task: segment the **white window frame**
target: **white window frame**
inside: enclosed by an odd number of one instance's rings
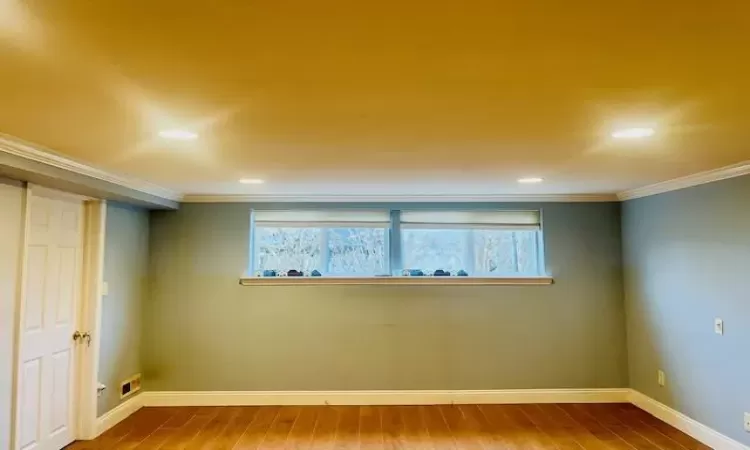
[[[320,244],[321,256],[320,269],[323,277],[358,277],[353,274],[328,274],[330,257],[329,240],[329,230],[337,228],[381,228],[385,231],[384,240],[384,253],[385,265],[383,274],[366,275],[373,277],[391,274],[391,245],[390,241],[391,217],[389,210],[287,210],[283,211],[269,210],[252,210],[251,214],[250,231],[250,256],[248,273],[255,276],[262,269],[254,267],[256,260],[255,248],[256,230],[259,222],[266,227],[283,227],[317,228],[321,229]],[[263,220],[257,220],[258,211],[265,216]]]
[[[260,269],[254,267],[256,258],[255,251],[256,214],[261,211],[266,219],[278,217],[282,220],[262,220],[265,225],[284,227],[284,214],[296,214],[296,226],[306,226],[323,228],[383,226],[383,218],[379,217],[376,223],[358,220],[347,220],[347,214],[363,213],[361,209],[353,209],[280,211],[258,209],[250,211],[250,233],[248,275],[240,280],[241,285],[267,285],[290,284],[310,285],[325,284],[438,284],[523,285],[551,284],[554,279],[546,274],[542,214],[541,210],[487,210],[481,209],[460,211],[454,210],[407,210],[393,209],[387,210],[390,218],[385,237],[386,268],[389,272],[385,275],[353,276],[332,275],[324,274],[320,277],[264,277],[257,274]],[[425,229],[434,228],[515,230],[520,231],[536,230],[536,273],[522,274],[473,274],[473,267],[466,267],[469,277],[436,277],[432,276],[414,277],[402,276],[403,249],[401,232],[403,228]],[[327,271],[328,232],[322,232],[322,264]],[[410,217],[425,220],[421,222],[409,221]],[[473,253],[475,246],[469,245],[469,251]],[[469,258],[470,264],[474,265],[474,258]],[[407,221],[401,219],[405,213]]]

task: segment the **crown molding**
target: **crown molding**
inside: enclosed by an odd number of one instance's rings
[[[387,203],[410,202],[435,203],[508,202],[512,203],[523,202],[618,202],[616,195],[612,194],[544,194],[540,195],[532,194],[504,195],[500,194],[426,195],[372,195],[368,194],[332,195],[325,194],[317,195],[304,194],[298,195],[287,194],[281,195],[266,194],[250,195],[209,195],[189,194],[182,197],[182,202],[189,203],[279,203],[302,202],[341,203],[375,203],[380,202]]]
[[[77,174],[93,178],[157,197],[172,201],[179,201],[183,198],[180,193],[157,185],[133,178],[117,175],[73,160],[62,156],[49,149],[22,140],[13,136],[0,133],[0,152],[5,153],[31,161],[43,164]]]
[[[743,161],[743,162],[720,168],[697,173],[682,177],[618,193],[617,197],[620,201],[624,201],[679,190],[699,185],[750,174],[750,161]]]
[[[179,192],[151,183],[134,178],[115,174],[62,156],[51,150],[6,134],[0,133],[0,152],[30,161],[98,180],[173,202],[196,203],[284,203],[301,202],[338,203],[371,203],[375,202],[392,203],[404,202],[409,203],[472,203],[485,202],[489,203],[548,202],[613,202],[630,200],[687,188],[699,185],[750,174],[750,160],[724,167],[697,173],[678,178],[612,194],[465,194],[449,195],[427,194],[408,195],[348,194],[337,195],[325,194],[238,194],[234,195],[194,194],[183,195]]]

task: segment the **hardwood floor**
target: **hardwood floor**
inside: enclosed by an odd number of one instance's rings
[[[524,405],[356,406],[208,407],[143,408],[93,441],[77,442],[67,448],[72,450],[95,449],[418,449],[545,449],[682,450],[709,449],[700,443],[630,404],[530,404]]]

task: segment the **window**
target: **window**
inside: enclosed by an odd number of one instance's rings
[[[389,274],[389,252],[388,238],[390,222],[390,211],[255,211],[253,215],[254,224],[252,237],[253,267],[256,272],[272,271],[276,274],[287,274],[291,270],[299,271],[304,275],[375,276]]]
[[[460,212],[402,211],[400,216],[403,261],[405,270],[417,270],[427,274],[433,274],[438,270],[453,272],[462,271],[469,275],[482,276],[498,276],[541,275],[539,251],[540,218],[538,211],[480,211]]]
[[[540,217],[540,211],[372,211],[344,209],[340,210],[276,211],[254,211],[252,215],[252,272],[260,276],[301,275],[306,276],[330,276],[439,275],[497,277],[539,276],[543,274]],[[391,255],[399,256],[392,260]]]

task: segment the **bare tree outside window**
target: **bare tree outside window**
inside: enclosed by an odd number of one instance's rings
[[[328,265],[327,272],[332,274],[349,275],[380,275],[387,274],[386,229],[380,228],[334,228],[328,230]]]
[[[404,260],[403,269],[418,269],[431,273],[439,269],[451,271],[456,271],[467,268],[469,255],[468,250],[468,232],[463,230],[404,229],[402,233],[402,252]]]
[[[321,240],[322,230],[318,228],[305,228],[301,227],[279,228],[256,227],[254,237],[255,254],[256,262],[255,267],[259,270],[275,270],[279,271],[300,270],[305,272],[320,269],[321,261]]]
[[[473,230],[475,246],[475,272],[481,274],[527,274],[537,271],[537,231]]]
[[[306,228],[302,227],[286,228],[256,227],[255,236],[255,269],[260,270],[273,270],[285,272],[293,269],[308,273],[316,269],[322,273],[337,275],[381,275],[387,273],[387,263],[386,228]]]
[[[273,270],[280,274],[295,270],[311,276],[314,270],[323,275],[346,276],[374,276],[391,274],[391,250],[401,257],[394,263],[397,268],[419,270],[428,276],[439,270],[454,272],[462,271],[474,276],[538,276],[543,270],[540,248],[541,231],[538,226],[539,212],[508,212],[496,211],[472,216],[470,212],[439,212],[427,213],[413,212],[402,222],[399,235],[392,236],[393,229],[387,214],[331,211],[318,212],[306,210],[292,213],[267,212],[261,215],[264,219],[253,223],[252,269],[258,272]],[[391,221],[400,220],[408,211],[391,214]]]
[[[473,275],[510,275],[534,273],[537,271],[537,231],[522,231],[467,229],[462,230],[450,229],[443,230],[425,229],[407,229],[402,231],[402,241],[405,269],[418,269],[431,273],[438,269],[451,271],[464,270]]]

